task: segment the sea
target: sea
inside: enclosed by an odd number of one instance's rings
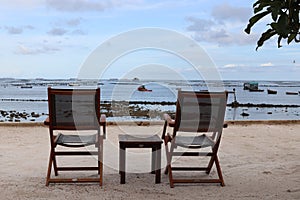
[[[141,80],[137,79],[129,80],[110,79],[100,80],[80,80],[75,78],[69,79],[45,79],[41,78],[29,79],[2,78],[0,81],[0,122],[41,122],[46,118],[48,113],[47,92],[47,87],[61,87],[65,88],[76,87],[100,87],[101,91],[101,104],[111,104],[109,112],[104,107],[100,110],[108,114],[107,121],[153,120],[161,120],[163,113],[175,113],[175,104],[178,90],[207,90],[216,84],[221,85],[213,81],[193,80]],[[256,91],[252,92],[244,89],[244,83],[250,81],[238,80],[226,80],[221,83],[225,90],[230,91],[228,99],[225,120],[300,120],[300,81],[258,81],[260,92]],[[137,88],[143,84],[149,91],[145,92],[138,91]],[[268,89],[277,91],[277,94],[267,94]],[[239,106],[231,106],[232,102],[238,102]],[[126,109],[121,115],[117,109]],[[126,105],[121,108],[119,104]],[[110,110],[115,107],[115,111]],[[137,112],[131,112],[132,109]]]

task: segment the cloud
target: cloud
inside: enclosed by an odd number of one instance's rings
[[[137,4],[141,2],[141,0],[103,0],[101,1],[93,0],[46,0],[46,6],[59,11],[72,12],[85,12],[96,11],[96,12],[117,7],[128,6]]]
[[[52,23],[53,24],[53,28],[46,33],[53,36],[62,36],[67,34],[76,35],[85,35],[87,34],[86,31],[80,29],[75,27],[80,27],[80,25],[83,20],[80,16],[80,18],[66,19],[68,20],[62,19],[61,19]]]
[[[27,26],[18,26],[20,27],[12,26],[5,26],[4,29],[6,29],[7,33],[12,35],[16,35],[21,34],[27,29],[27,30],[31,30],[35,28],[34,27],[30,25],[25,25]]]
[[[22,44],[20,44],[15,51],[15,54],[28,55],[32,55],[43,54],[55,52],[60,51],[60,50],[61,49],[52,47],[46,46],[44,46],[40,48],[31,48],[26,46]]]
[[[213,20],[209,19],[201,19],[193,17],[189,17],[188,16],[187,21],[189,21],[193,24],[189,26],[186,28],[190,31],[198,31],[196,32],[202,31],[206,31],[210,30],[214,25],[215,27],[215,22]]]
[[[248,19],[251,15],[251,8],[241,7],[235,7],[228,4],[223,4],[216,6],[212,9],[211,16],[207,16],[210,18],[199,18],[190,16],[185,19],[189,22],[189,26],[186,27],[188,31],[192,32],[192,36],[195,40],[207,42],[212,43],[216,43],[220,45],[245,45],[254,44],[259,36],[256,34],[248,35],[243,31]]]
[[[88,34],[84,31],[80,29],[75,29],[77,30],[74,30],[70,33],[73,35],[86,35]]]
[[[227,64],[222,67],[223,68],[235,68],[239,66],[236,64]]]
[[[235,7],[227,3],[223,3],[223,4],[218,5],[213,8],[211,14],[215,19],[221,22],[225,21],[226,20],[231,20],[243,22],[247,22],[252,13],[251,10],[251,9],[244,7]]]
[[[263,67],[269,67],[274,66],[274,64],[270,62],[266,63],[264,63],[259,66]]]
[[[66,25],[70,26],[71,27],[75,27],[79,25],[80,25],[80,24],[82,20],[81,18],[74,18],[76,19],[71,19],[66,21]]]
[[[24,33],[23,32],[23,28],[21,27],[17,27],[9,26],[11,27],[6,26],[5,28],[9,34],[15,35],[20,34]]]
[[[68,31],[66,29],[60,28],[54,28],[49,31],[47,33],[54,36],[61,36],[67,33]]]
[[[244,68],[248,66],[244,64],[236,64],[232,63],[230,64],[225,64],[225,65],[220,67],[220,69],[233,69]]]
[[[87,0],[63,0],[65,1],[57,0],[46,0],[46,4],[51,8],[55,9],[59,11],[70,11],[74,12],[81,11],[102,11],[106,8],[104,4],[100,2],[91,1]]]
[[[88,33],[83,30],[79,29],[69,30],[62,28],[54,28],[52,29],[47,32],[49,35],[56,36],[62,36],[67,34],[76,35],[88,35],[86,34]]]
[[[23,10],[27,8],[31,9],[34,8],[35,8],[42,5],[43,3],[43,1],[39,0],[25,0],[27,1],[21,0],[11,0],[7,1],[1,1],[1,6],[8,8],[6,7],[13,7],[11,8],[18,7],[23,9]]]

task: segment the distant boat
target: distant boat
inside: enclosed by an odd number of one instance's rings
[[[250,92],[264,92],[264,90],[262,89],[249,89]]]
[[[250,89],[254,90],[258,90],[258,83],[256,82],[248,82],[244,83],[243,87],[244,85],[244,90],[252,90]]]
[[[139,81],[139,78],[136,77],[131,80],[133,81]]]
[[[21,85],[21,88],[27,88],[28,89],[33,87],[30,85]]]
[[[70,83],[67,85],[72,86],[80,86],[80,84],[78,83]]]
[[[138,91],[147,92],[151,92],[153,91],[146,88],[144,87],[146,86],[142,85],[138,87]]]
[[[275,90],[267,89],[268,94],[277,94],[277,91]]]
[[[298,95],[298,93],[296,92],[286,92],[286,95]]]

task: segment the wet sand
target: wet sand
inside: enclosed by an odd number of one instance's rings
[[[161,122],[147,124],[151,126],[141,126],[137,123],[122,123],[107,126],[108,136],[104,143],[104,184],[102,188],[95,184],[52,184],[46,188],[45,181],[49,152],[49,142],[48,129],[38,123],[0,123],[1,134],[0,147],[0,199],[134,199],[244,199],[300,199],[300,161],[299,157],[300,147],[300,121],[253,121],[251,122],[230,122],[228,128],[224,129],[224,133],[219,152],[219,158],[226,186],[222,187],[217,184],[200,184],[176,185],[172,190],[169,186],[167,176],[162,173],[162,184],[154,184],[154,175],[148,173],[150,166],[150,155],[148,151],[131,149],[128,158],[126,185],[120,185],[120,178],[118,172],[118,134],[127,133],[157,134],[161,135],[162,127]],[[165,163],[165,152],[162,150],[162,167]],[[216,171],[213,167],[212,176],[216,176]]]

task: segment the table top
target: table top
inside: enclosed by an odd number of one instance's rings
[[[157,135],[146,136],[144,135],[121,135],[117,136],[119,137],[119,143],[127,142],[128,143],[162,143],[162,139]]]

